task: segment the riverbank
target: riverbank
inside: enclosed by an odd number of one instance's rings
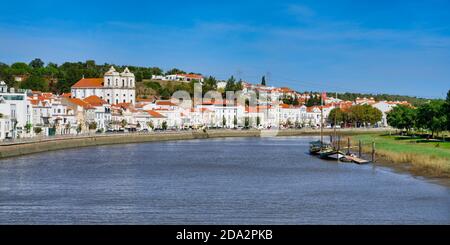
[[[260,137],[266,135],[259,130],[207,130],[206,132],[200,131],[179,131],[136,133],[114,134],[97,134],[81,136],[75,136],[59,137],[40,139],[38,138],[23,140],[19,142],[4,142],[0,144],[0,159],[4,158],[49,151],[73,148],[93,146],[116,144],[138,143],[158,141],[181,140],[233,137]],[[298,136],[319,135],[321,130],[305,129],[299,129],[297,130],[280,130],[275,136]],[[384,131],[381,129],[342,129],[338,131],[340,135],[375,134]],[[325,129],[324,134],[332,134],[333,129]]]
[[[363,146],[363,152],[367,153],[371,152],[370,142],[375,142],[376,146],[376,157],[380,160],[376,164],[384,165],[396,169],[409,172],[415,175],[440,179],[450,186],[450,142],[429,141],[418,138],[407,137],[395,135],[379,134],[361,134],[352,136],[353,143],[362,140]]]

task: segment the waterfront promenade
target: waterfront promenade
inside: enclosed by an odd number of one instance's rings
[[[12,141],[6,141],[0,142],[0,159],[3,158],[23,155],[48,151],[91,146],[114,144],[119,144],[175,140],[201,139],[227,137],[260,137],[262,131],[253,129],[247,130],[235,130],[231,129],[227,130],[219,129],[202,131],[200,130],[174,131],[142,132],[124,133],[97,134],[69,135],[61,135],[49,137],[45,137],[25,138]],[[285,130],[279,130],[276,136],[291,136],[314,135],[320,135],[320,129],[287,129]],[[337,131],[339,135],[347,135],[371,133],[380,133],[387,130],[384,128],[376,128],[372,129],[362,128],[357,129],[340,129]],[[324,129],[324,135],[330,135],[334,133],[333,129]]]

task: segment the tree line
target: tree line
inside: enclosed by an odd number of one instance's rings
[[[369,98],[373,97],[376,101],[407,101],[413,105],[418,106],[427,102],[429,100],[428,99],[411,96],[400,95],[380,94],[358,93],[351,93],[348,92],[344,93],[337,93],[338,98],[342,100],[353,101],[355,101],[357,97],[361,98],[365,98],[363,97]],[[332,97],[336,96],[336,92],[327,92],[327,96],[331,96]]]
[[[416,129],[417,130],[427,130],[431,132],[431,137],[438,136],[441,131],[450,130],[450,89],[447,94],[446,100],[432,100],[417,107],[412,107],[400,105],[393,108],[387,115],[387,120],[389,125],[397,129],[409,131]]]
[[[339,108],[335,108],[331,110],[328,116],[328,123],[333,124],[340,125],[346,127],[348,126],[361,127],[373,126],[382,119],[382,112],[376,108],[369,105],[354,105],[349,108],[345,110]]]
[[[154,90],[163,99],[169,99],[174,92],[179,91],[187,91],[192,98],[194,95],[194,85],[200,82],[194,79],[188,83],[182,82],[184,83],[174,83],[169,81],[165,86],[161,86],[159,82],[152,81],[148,81],[144,82],[145,86]],[[243,89],[243,81],[241,80],[237,81],[233,76],[226,80],[226,86],[222,89],[218,89],[218,84],[219,80],[212,76],[207,76],[204,80],[202,84],[202,97],[209,91],[218,91],[222,93],[222,97],[225,98],[226,94],[224,93],[227,91],[235,91],[233,92],[239,91]]]
[[[98,64],[93,60],[88,60],[84,62],[66,62],[60,65],[50,62],[45,64],[41,59],[37,58],[28,63],[17,62],[10,65],[0,62],[0,80],[4,80],[9,87],[22,88],[56,93],[60,94],[66,92],[70,92],[71,86],[81,79],[83,76],[88,78],[95,77],[102,77],[109,69],[113,65],[119,70],[123,70],[126,66],[122,66],[106,63],[102,64]],[[153,75],[186,74],[185,71],[175,68],[169,70],[165,72],[160,67],[150,67],[128,66],[131,72],[135,73],[136,81],[140,82],[145,79],[151,79]],[[24,81],[15,81],[17,76],[23,77]]]

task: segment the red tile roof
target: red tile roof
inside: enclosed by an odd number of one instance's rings
[[[103,100],[99,97],[95,95],[91,95],[93,96],[90,96],[84,99],[84,103],[85,102],[93,106],[102,106],[103,104],[107,104],[107,102]]]
[[[160,105],[171,106],[176,106],[176,104],[175,104],[170,101],[157,101],[156,104],[162,106]]]
[[[148,111],[149,115],[155,118],[165,118],[163,115],[153,110],[148,110],[147,113]]]
[[[74,88],[91,88],[96,87],[94,88],[103,87],[103,78],[85,78],[80,80],[71,87]]]
[[[93,107],[88,103],[80,99],[76,98],[67,98],[68,101],[79,106],[83,107],[85,109],[92,109]]]
[[[202,79],[203,77],[203,76],[195,74],[177,74],[177,76],[182,76],[193,79]]]

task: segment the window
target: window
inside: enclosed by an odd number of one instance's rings
[[[15,104],[11,104],[10,106],[11,112],[11,118],[14,119],[16,118],[16,105]]]

